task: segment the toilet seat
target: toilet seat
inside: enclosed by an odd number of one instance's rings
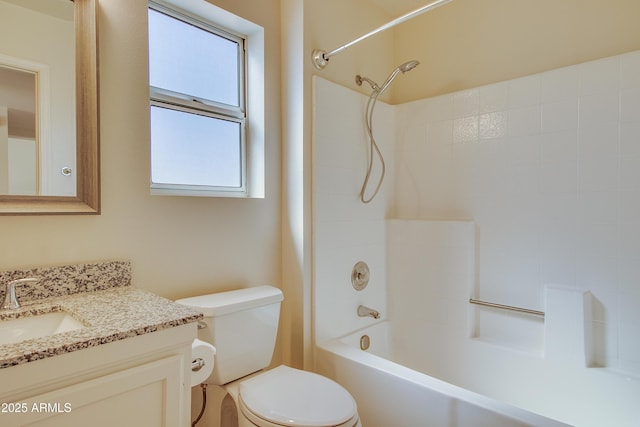
[[[296,427],[353,427],[358,421],[356,404],[352,397],[342,386],[327,378],[314,373],[298,370],[283,365],[241,382],[239,386],[239,406],[244,416],[257,425],[268,427],[279,427],[283,426]]]

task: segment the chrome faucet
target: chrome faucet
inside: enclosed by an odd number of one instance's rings
[[[19,308],[21,306],[16,295],[15,286],[27,283],[34,283],[40,281],[42,278],[32,277],[30,278],[26,278],[14,280],[7,283],[3,302],[0,308],[0,310],[11,310]]]
[[[380,314],[378,311],[362,305],[360,305],[357,310],[357,312],[358,316],[363,317],[373,317],[374,319],[378,319],[380,318]]]

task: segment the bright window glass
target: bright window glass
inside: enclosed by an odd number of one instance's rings
[[[192,186],[241,187],[242,183],[242,164],[241,127],[239,123],[213,117],[160,107],[151,106],[151,178],[153,184],[170,184]]]
[[[196,98],[210,100],[234,106],[240,106],[239,79],[239,46],[237,42],[149,8],[149,54],[150,86],[192,96]]]

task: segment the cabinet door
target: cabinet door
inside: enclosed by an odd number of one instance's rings
[[[177,355],[56,390],[14,403],[22,409],[21,413],[2,414],[2,426],[65,427],[80,426],[105,427],[110,426],[175,427],[183,424],[184,399],[183,376],[185,362],[183,356]]]

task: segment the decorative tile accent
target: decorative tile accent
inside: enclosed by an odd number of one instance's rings
[[[5,284],[13,280],[31,277],[38,277],[42,279],[38,282],[16,287],[16,295],[21,303],[45,298],[61,296],[125,286],[131,286],[131,261],[110,261],[110,262],[92,263],[51,267],[41,267],[25,270],[17,270],[0,272],[0,301],[4,298]]]

